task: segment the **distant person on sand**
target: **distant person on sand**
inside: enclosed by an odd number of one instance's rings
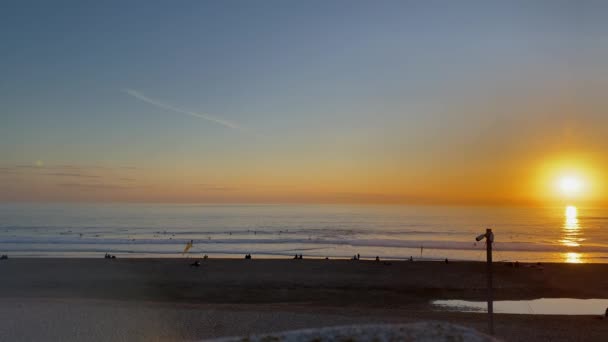
[[[379,256],[376,256],[375,261],[377,262],[381,261],[380,260]]]
[[[445,261],[444,261],[447,265],[449,263],[448,258],[445,258]]]
[[[112,255],[108,253],[106,253],[104,257],[106,259],[116,259],[116,256],[114,255]]]

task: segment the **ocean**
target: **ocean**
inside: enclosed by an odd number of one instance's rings
[[[122,257],[228,257],[241,258],[247,253],[256,258],[290,258],[299,253],[306,258],[350,258],[357,253],[363,258],[433,260],[485,260],[485,241],[476,242],[474,238],[490,227],[495,235],[493,260],[531,262],[608,262],[608,213],[606,209],[588,209],[572,207],[535,208],[369,205],[206,205],[184,204],[40,204],[0,204],[0,253],[16,257],[103,257],[106,252]],[[182,253],[187,243],[192,240],[193,246],[186,254]]]

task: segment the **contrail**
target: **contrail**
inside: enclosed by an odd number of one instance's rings
[[[234,129],[242,130],[243,128],[236,124],[229,121],[220,119],[206,114],[193,112],[174,107],[157,100],[150,98],[146,96],[142,93],[136,90],[130,89],[123,89],[122,91],[129,95],[134,97],[142,101],[164,109],[187,115],[207,120],[224,126],[229,128]]]

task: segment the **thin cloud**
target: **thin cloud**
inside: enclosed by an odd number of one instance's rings
[[[136,188],[140,188],[142,186],[131,186],[111,184],[92,184],[70,183],[62,183],[57,185],[61,187],[81,189],[98,189],[121,190],[127,190]]]
[[[181,109],[164,103],[155,99],[146,96],[142,93],[136,90],[130,89],[123,89],[122,91],[131,96],[137,99],[163,109],[199,118],[207,120],[215,123],[229,128],[234,129],[242,130],[243,128],[236,124],[232,122],[214,117],[210,115],[202,113],[198,113]]]
[[[55,173],[47,173],[44,175],[63,177],[68,177],[87,178],[101,178],[101,176],[91,175],[84,174],[78,173],[62,173],[59,172]]]
[[[56,171],[60,173],[76,173],[82,171],[89,171],[93,172],[99,170],[128,170],[137,170],[138,168],[131,166],[119,166],[111,167],[113,166],[91,165],[72,165],[66,164],[52,165],[20,164],[15,165],[11,165],[1,166],[0,170],[4,170],[27,171],[29,170],[34,171]]]
[[[44,166],[30,165],[16,165],[15,168],[24,169],[39,169],[43,167]]]
[[[234,191],[238,190],[238,188],[219,185],[207,184],[195,184],[195,186],[200,188],[206,191]]]

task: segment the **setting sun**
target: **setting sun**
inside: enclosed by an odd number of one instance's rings
[[[530,187],[530,191],[535,193],[537,199],[546,204],[550,203],[562,205],[596,205],[605,198],[606,190],[605,176],[601,173],[603,162],[598,157],[584,152],[580,152],[577,154],[564,154],[551,156],[539,162],[535,177],[535,188]]]
[[[580,193],[582,189],[583,185],[582,181],[579,178],[575,177],[567,176],[569,177],[564,177],[560,179],[559,184],[560,189],[564,195],[575,195]]]

